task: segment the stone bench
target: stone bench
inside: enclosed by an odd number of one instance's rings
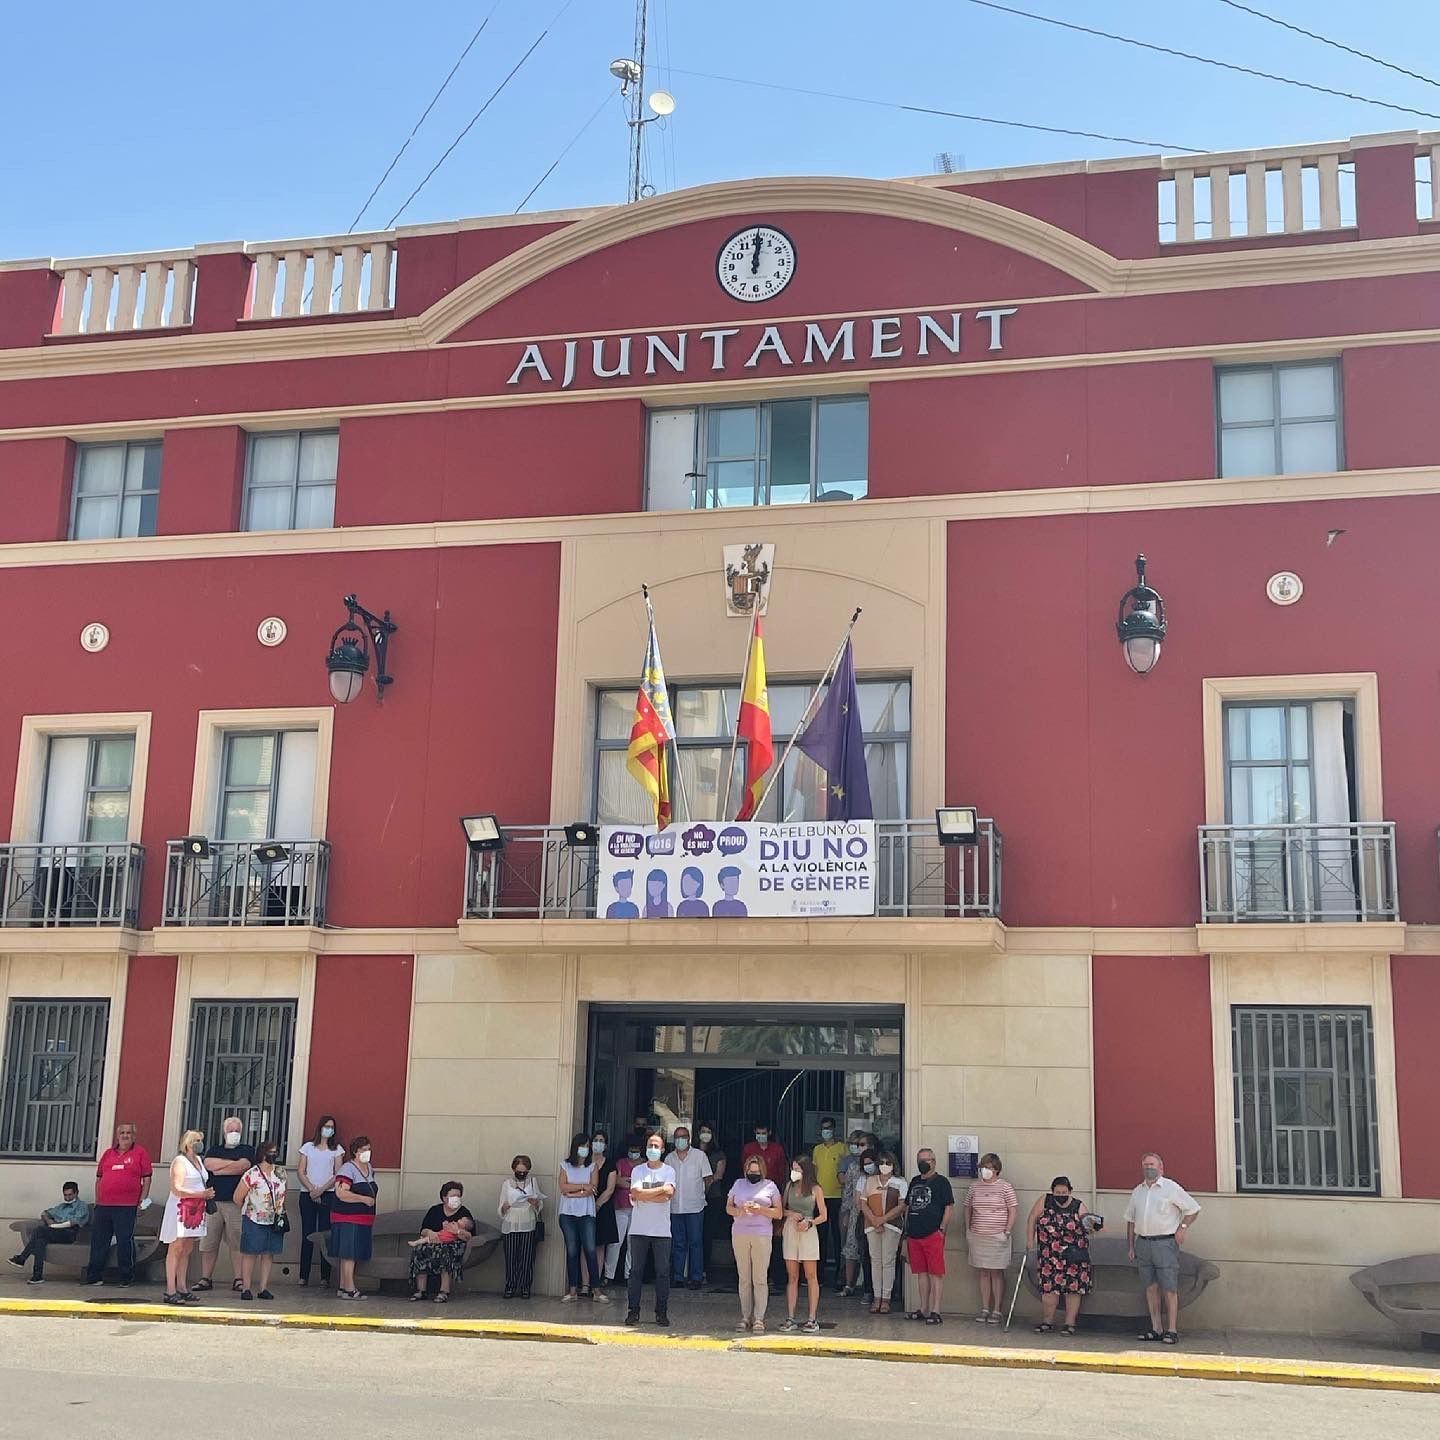
[[[1440,1350],[1440,1254],[1431,1253],[1400,1258],[1362,1269],[1351,1274],[1350,1281],[1370,1305],[1402,1330],[1419,1335],[1426,1350]]]
[[[135,1271],[136,1277],[143,1278],[149,1265],[163,1256],[165,1248],[158,1234],[164,1206],[158,1204],[138,1215],[134,1235]],[[67,1276],[79,1277],[88,1266],[92,1228],[88,1225],[79,1228],[77,1239],[70,1244],[53,1244],[47,1248],[45,1266],[47,1274],[54,1271]],[[36,1231],[42,1228],[42,1222],[35,1220],[12,1220],[9,1229],[21,1237],[21,1245],[27,1245]]]
[[[1127,1239],[1102,1233],[1091,1237],[1090,1247],[1093,1276],[1091,1292],[1082,1300],[1082,1316],[1148,1323],[1148,1313],[1136,1263],[1128,1258]],[[1180,1253],[1179,1306],[1183,1309],[1198,1298],[1220,1272],[1215,1264],[1182,1247]],[[1025,1269],[1025,1282],[1031,1294],[1038,1299],[1040,1295],[1033,1251]]]
[[[357,1280],[364,1279],[380,1282],[409,1281],[409,1268],[412,1251],[408,1243],[419,1234],[426,1211],[418,1209],[377,1213],[372,1230],[372,1259],[356,1263]],[[487,1260],[500,1244],[501,1234],[497,1228],[476,1220],[476,1233],[470,1238],[462,1265],[462,1272]],[[327,1262],[333,1267],[339,1264],[330,1251],[333,1231],[319,1232],[314,1238]]]

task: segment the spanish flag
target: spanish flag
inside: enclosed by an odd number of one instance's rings
[[[760,615],[757,607],[738,720],[738,735],[747,742],[744,798],[736,819],[743,822],[755,817],[774,756]]]
[[[663,829],[672,819],[666,748],[674,739],[673,724],[664,672],[652,613],[650,620],[648,641],[627,753],[627,768],[649,796],[654,811],[656,827]]]

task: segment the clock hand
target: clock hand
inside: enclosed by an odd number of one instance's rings
[[[751,266],[752,274],[757,274],[758,272],[762,242],[762,234],[758,227],[754,237],[752,261]]]

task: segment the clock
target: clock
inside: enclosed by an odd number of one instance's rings
[[[783,291],[793,277],[796,261],[795,246],[788,236],[772,226],[755,225],[735,233],[721,247],[717,260],[717,278],[722,288],[735,299],[746,302],[759,302],[774,298]]]

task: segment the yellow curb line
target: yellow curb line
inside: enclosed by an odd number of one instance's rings
[[[361,1314],[328,1315],[240,1310],[213,1307],[36,1300],[0,1300],[0,1314],[173,1322],[256,1328],[425,1335],[603,1345],[615,1347],[774,1354],[1004,1368],[1307,1385],[1440,1394],[1440,1370],[1429,1368],[1149,1352],[1064,1351],[837,1338],[720,1338],[546,1322],[488,1320],[388,1318]]]

